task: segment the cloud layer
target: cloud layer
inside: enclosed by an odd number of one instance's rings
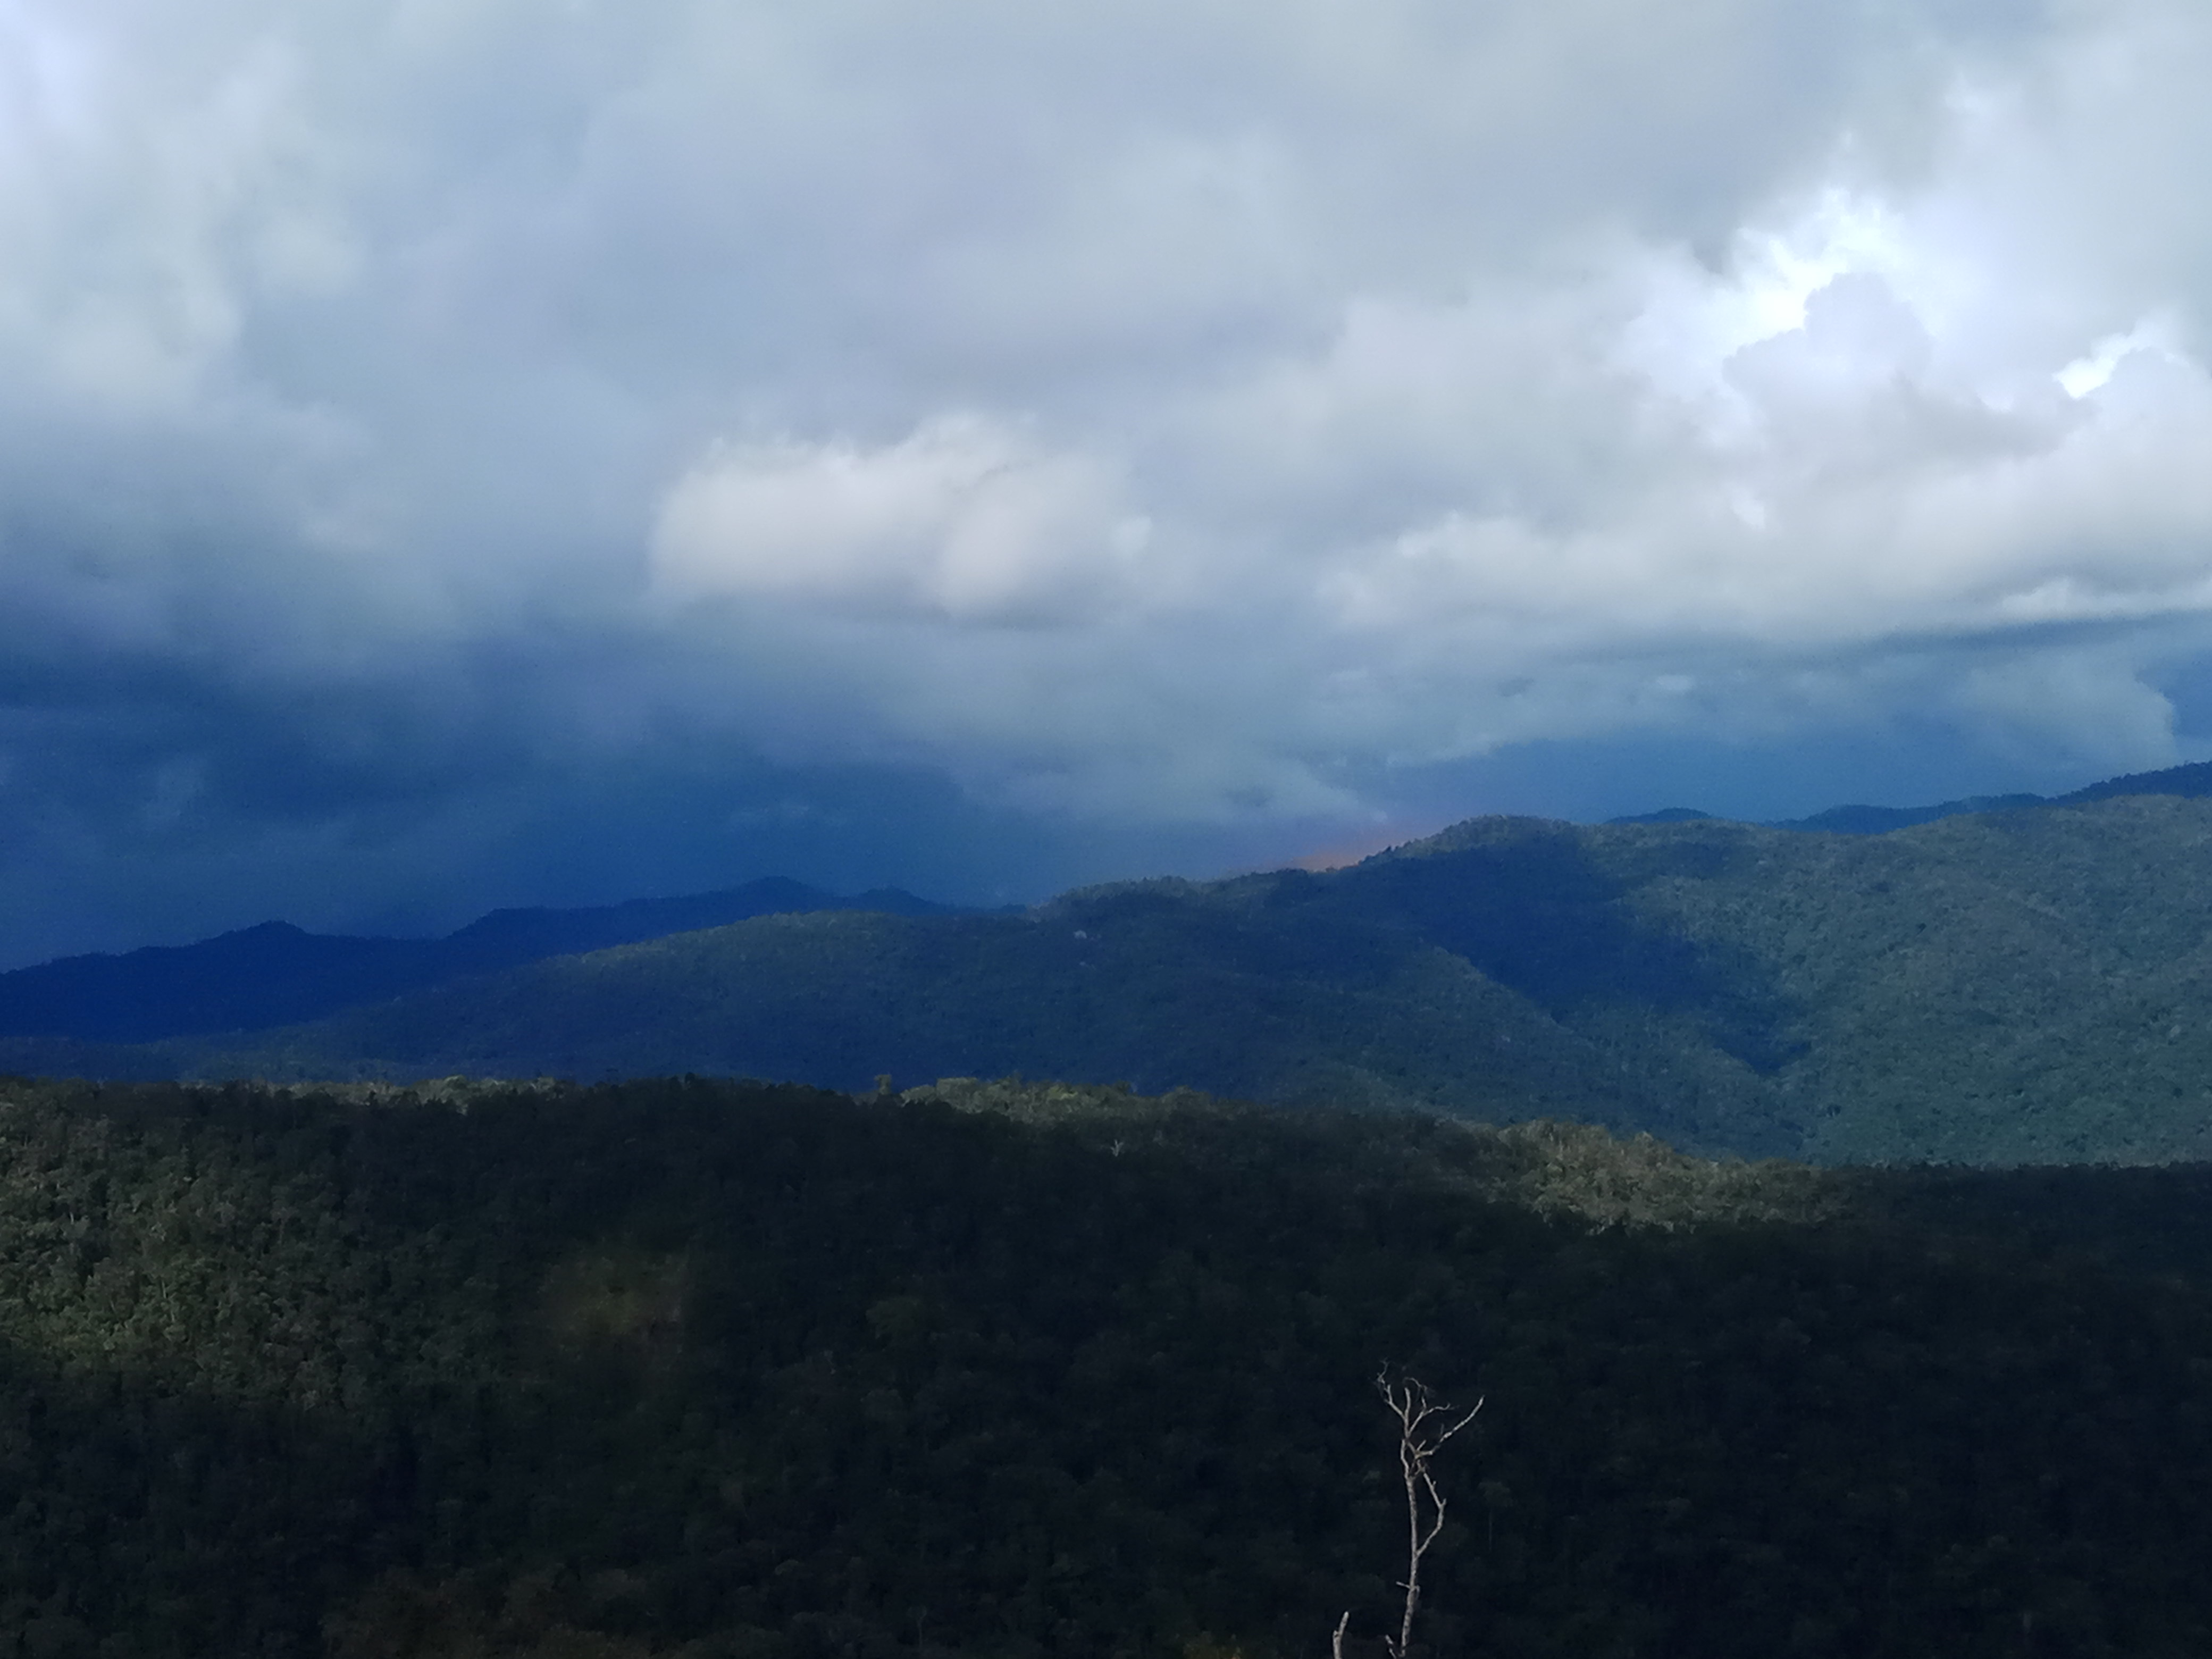
[[[1908,726],[2004,782],[2063,781],[2197,754],[2168,690],[2212,651],[2212,206],[2193,174],[2211,144],[2212,16],[2188,0],[1718,0],[1691,9],[1646,0],[1194,0],[1115,6],[477,0],[0,0],[0,856],[16,890],[0,955],[289,909],[323,923],[757,870],[1002,890],[997,872],[1099,872],[1206,833],[1252,848],[1506,803],[1481,768],[1569,744],[1844,745]],[[871,777],[936,830],[837,836]],[[581,850],[582,826],[662,860]]]

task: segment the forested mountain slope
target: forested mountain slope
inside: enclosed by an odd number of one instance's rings
[[[2148,1160],[2205,1156],[2212,1136],[2212,803],[2136,796],[2070,808],[1955,818],[1878,838],[1802,836],[1711,842],[1720,864],[1709,877],[1679,870],[1638,884],[1635,908],[1650,923],[1746,963],[1780,1010],[1794,1055],[1768,1081],[1816,1158],[1992,1161]]]
[[[2130,797],[2074,807],[1952,818],[1878,837],[1784,834],[1717,823],[1583,832],[1577,839],[1595,872],[1618,885],[1622,915],[1678,946],[1711,977],[1703,988],[1685,978],[1673,1024],[1691,1051],[1716,1046],[1743,1059],[1773,1112],[1799,1127],[1803,1152],[1820,1158],[2050,1161],[2202,1157],[2212,1138],[2212,804],[2166,797]],[[1663,1011],[1666,999],[1592,988],[1571,1018],[1584,1029]],[[1476,823],[1406,851],[1406,859],[1455,860],[1513,839],[1504,827]],[[1732,1004],[1766,1041],[1765,1059],[1714,1017]]]
[[[1023,917],[781,916],[542,963],[216,1050],[167,1050],[124,1061],[220,1075],[319,1076],[745,1074],[863,1088],[872,1078],[1024,1073],[1160,1088],[1181,1085],[1285,1103],[1421,1108],[1501,1121],[1558,1115],[1654,1133],[1689,1149],[1833,1160],[2157,1161],[2212,1150],[2212,802],[2143,796],[1937,822],[1878,837],[1808,835],[1713,821],[1596,828],[1485,818],[1328,875],[1289,871],[1213,884],[1158,882],[1075,893]]]
[[[1393,1442],[1371,1380],[1387,1363],[1484,1412],[1437,1462],[1451,1521],[1426,1567],[1418,1651],[1518,1659],[1695,1653],[1702,1659],[2008,1659],[2025,1652],[2193,1656],[2212,1650],[2212,1420],[2202,1372],[2212,1344],[2212,1197],[2203,1170],[1948,1173],[1705,1164],[1585,1129],[1241,1109],[1195,1098],[955,1084],[878,1100],[695,1081],[575,1089],[443,1087],[430,1092],[0,1087],[0,1651],[62,1659],[387,1659],[1291,1658],[1322,1651],[1340,1609],[1352,1609],[1351,1659],[1378,1659],[1403,1561]]]
[[[1687,1150],[1844,1161],[2157,1161],[2212,1152],[2212,801],[2149,795],[1946,819],[1875,837],[1796,833],[1711,820],[1586,828],[1534,820],[1480,819],[1336,872],[1280,872],[1209,884],[1159,881],[1078,891],[1023,915],[781,915],[477,976],[281,1030],[133,1048],[0,1045],[0,1061],[30,1071],[287,1079],[725,1073],[865,1089],[874,1079],[1019,1073],[1204,1090],[1274,1103],[1430,1109],[1500,1121],[1554,1115],[1656,1133]]]

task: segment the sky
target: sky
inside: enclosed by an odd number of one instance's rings
[[[2212,755],[2212,9],[2193,0],[0,0],[0,965],[196,937],[276,916],[322,930],[439,931],[493,907],[701,890],[767,875],[1003,903],[1098,879],[1350,857],[1486,811],[1593,819],[1681,804],[1752,818],[2081,783]]]

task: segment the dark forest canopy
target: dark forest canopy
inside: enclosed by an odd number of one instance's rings
[[[1425,1571],[1426,1651],[1507,1656],[2191,1654],[2212,1650],[2212,1178],[2201,1170],[1966,1173],[1714,1164],[1558,1124],[1491,1131],[1429,1118],[1290,1113],[1041,1085],[957,1084],[876,1099],[692,1079],[596,1088],[449,1085],[428,1091],[5,1085],[0,1113],[0,1650],[42,1655],[748,1656],[1313,1655],[1350,1607],[1357,1659],[1378,1653],[1401,1540],[1388,1428],[1370,1381],[1385,1360],[1486,1407],[1439,1462],[1452,1521]]]

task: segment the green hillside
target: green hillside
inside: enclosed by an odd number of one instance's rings
[[[596,1077],[692,1072],[803,1079],[846,1089],[957,1073],[1054,1074],[1150,1089],[1190,1086],[1302,1104],[1432,1105],[1473,1116],[1632,1115],[1633,1094],[1598,1079],[1572,1034],[1460,958],[1388,927],[1273,910],[1264,884],[1241,890],[1161,886],[1071,900],[1034,919],[909,920],[860,915],[780,917],[545,964],[459,991],[396,1001],[199,1061],[210,1073],[401,1078],[434,1073]]]
[[[1788,834],[1713,823],[1570,832],[1635,927],[1678,946],[1707,979],[1679,994],[1673,1033],[1685,1056],[1741,1062],[1735,1080],[1802,1135],[1795,1151],[1821,1161],[2143,1162],[2205,1157],[2212,1138],[2212,804],[2142,796],[2075,807],[1956,817],[1876,837]],[[1596,985],[1565,1000],[1562,1018],[1588,1034],[1658,1016],[1665,999]],[[1447,871],[1470,852],[1513,845],[1519,833],[1494,822],[1475,822],[1378,862],[1439,860]]]
[[[1485,1410],[1438,1463],[1451,1521],[1427,1567],[1423,1655],[1830,1656],[2201,1654],[2212,1649],[2212,1194],[2203,1170],[1901,1173],[1707,1163],[1586,1129],[1267,1110],[1060,1088],[957,1084],[869,1102],[800,1090],[684,1082],[582,1089],[450,1086],[434,1091],[0,1087],[0,1651],[64,1659],[247,1654],[337,1659],[1012,1659],[1310,1656],[1349,1607],[1352,1659],[1377,1659],[1403,1543],[1390,1434],[1370,1380],[1387,1362]]]
[[[1483,818],[1334,873],[1283,872],[1209,884],[1164,881],[1079,891],[1022,916],[785,915],[546,962],[271,1032],[127,1049],[18,1043],[0,1059],[23,1070],[112,1074],[391,1079],[443,1075],[598,1078],[692,1073],[797,1080],[848,1090],[952,1074],[1026,1074],[1201,1090],[1278,1103],[1431,1110],[1499,1122],[1553,1116],[1655,1134],[1689,1151],[1834,1161],[2149,1162],[2212,1154],[2212,801],[2142,796],[1942,820],[1879,836],[1806,834],[1714,821],[1591,827]]]
[[[1638,887],[1639,914],[1694,942],[1736,951],[1758,969],[1802,1051],[1776,1072],[1770,1085],[1805,1130],[1804,1152],[1820,1158],[2048,1162],[2197,1158],[2212,1150],[2212,805],[2143,796],[2069,809],[1956,818],[1879,838],[1715,838],[1734,867],[1710,878],[1665,875]],[[1632,863],[1635,852],[1615,847],[1609,856]]]

